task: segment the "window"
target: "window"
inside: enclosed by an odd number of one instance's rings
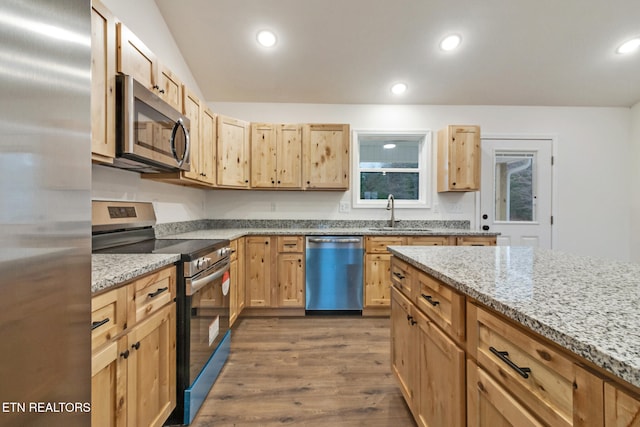
[[[353,131],[354,157],[353,207],[385,207],[389,194],[393,194],[396,206],[405,208],[409,207],[424,208],[429,207],[430,171],[427,167],[430,163],[431,144],[430,140],[431,134],[427,131],[406,132],[398,131]]]
[[[535,153],[525,153],[495,152],[495,217],[496,221],[521,222],[530,222],[535,221],[535,190],[534,185]]]

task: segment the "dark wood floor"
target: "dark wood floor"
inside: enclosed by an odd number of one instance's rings
[[[379,318],[310,316],[302,318],[242,318],[232,331],[232,354],[191,426],[197,427],[240,426],[327,426],[410,427],[415,425],[390,369],[389,318]]]

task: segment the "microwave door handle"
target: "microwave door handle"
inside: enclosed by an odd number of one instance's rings
[[[171,139],[170,143],[174,159],[178,162],[178,167],[182,166],[185,160],[187,160],[190,152],[190,140],[189,133],[184,125],[182,118],[179,118],[175,124],[171,135]],[[181,127],[185,135],[185,147],[184,152],[179,158],[177,151],[176,153],[175,138],[176,134]]]
[[[194,294],[199,290],[205,286],[223,276],[224,273],[229,270],[229,265],[227,262],[224,267],[211,274],[199,279],[187,279],[186,284],[186,295],[190,296]]]

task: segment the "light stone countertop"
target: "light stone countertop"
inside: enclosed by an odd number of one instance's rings
[[[392,254],[536,332],[631,384],[640,388],[640,264],[577,256],[561,252],[520,247],[446,247],[390,246]]]
[[[487,232],[464,229],[441,228],[409,229],[409,230],[399,227],[392,229],[379,230],[374,227],[370,228],[293,228],[226,228],[202,230],[166,235],[159,238],[166,239],[226,239],[233,240],[244,236],[259,235],[340,235],[394,236],[399,235],[441,236],[445,235],[462,236],[497,236],[496,232]]]
[[[155,270],[164,266],[170,265],[180,260],[180,254],[92,254],[92,277],[91,292],[96,293],[118,285]]]

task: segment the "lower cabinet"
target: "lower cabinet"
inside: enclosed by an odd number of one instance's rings
[[[421,312],[416,309],[412,302],[396,289],[392,287],[391,324],[391,357],[392,371],[398,380],[402,392],[419,426],[443,426],[460,427],[465,425],[465,352]]]
[[[127,335],[129,355],[127,362],[128,426],[162,426],[176,405],[176,312],[175,303],[172,303],[133,329]]]
[[[244,237],[230,241],[231,250],[230,263],[230,299],[229,303],[230,307],[230,326],[233,326],[235,321],[243,310],[245,306],[244,264]]]
[[[170,267],[93,298],[92,309],[93,337],[107,337],[108,341],[100,343],[92,352],[92,409],[91,414],[93,427],[133,427],[162,426],[176,405],[176,308],[173,299],[175,295],[175,267]],[[148,312],[144,319],[136,322],[135,289],[155,284],[164,285],[170,280],[171,302],[154,307],[152,303],[147,306]],[[128,308],[124,330],[113,329],[113,335],[107,327],[101,334],[99,329],[113,323],[114,313],[121,313],[121,309],[111,310],[111,306]],[[122,322],[122,314],[116,318]]]
[[[577,356],[453,289],[437,279],[393,256],[391,262],[391,368],[417,424],[424,427],[445,426],[489,427],[512,426],[572,426],[640,427],[640,391],[605,373],[594,370]]]
[[[640,394],[628,392],[613,384],[609,383],[605,383],[604,388],[604,397],[605,401],[604,412],[605,427],[624,427],[631,426],[636,427],[640,426]]]
[[[245,240],[246,307],[283,308],[305,308],[305,267],[304,236],[247,236]]]
[[[415,398],[415,413],[419,426],[440,426],[461,427],[465,425],[465,352],[437,326],[417,310],[413,317],[417,320],[418,333],[417,374],[419,381]]]

